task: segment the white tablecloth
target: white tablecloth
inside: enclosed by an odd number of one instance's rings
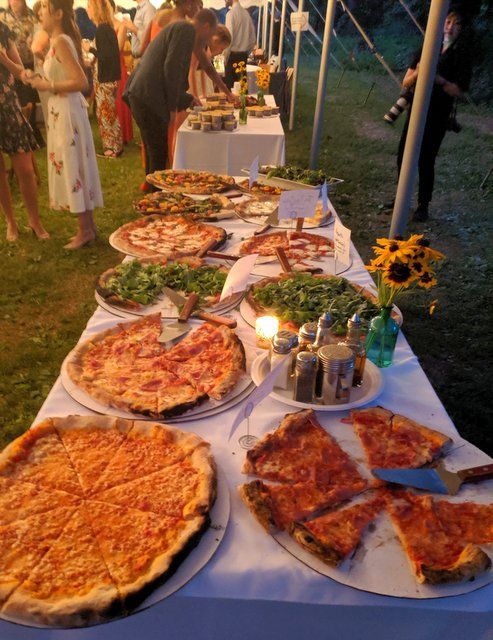
[[[279,546],[257,523],[238,497],[236,488],[245,478],[240,472],[245,453],[237,443],[243,427],[228,441],[229,430],[237,408],[208,419],[179,424],[180,428],[194,431],[211,442],[215,458],[225,472],[231,492],[231,516],[225,536],[217,552],[208,565],[183,588],[169,598],[136,615],[101,626],[85,629],[50,631],[30,629],[0,621],[0,640],[15,640],[26,638],[36,640],[124,640],[164,638],[168,640],[207,639],[221,640],[280,639],[358,639],[363,638],[411,640],[435,639],[440,640],[491,640],[493,631],[493,585],[462,596],[430,600],[393,598],[360,591],[340,584],[309,569]],[[457,432],[402,333],[399,337],[393,367],[382,371],[385,378],[385,389],[377,402],[453,436]],[[71,399],[58,379],[39,412],[36,422],[47,416],[92,413]],[[254,411],[251,418],[251,431],[260,436],[276,427],[283,415],[294,409],[267,397]],[[120,320],[98,308],[89,321],[82,340]],[[344,276],[367,286],[371,280],[353,247],[354,266]],[[231,244],[254,231],[254,226],[238,221],[223,221],[222,226],[234,233]],[[238,315],[238,332],[247,349],[255,347],[253,330]],[[322,424],[329,427],[346,414],[342,412],[319,415]],[[331,226],[319,231],[332,236]]]
[[[240,175],[242,170],[249,167],[254,158],[258,155],[261,164],[283,165],[285,157],[285,137],[283,128],[279,117],[261,118],[249,117],[246,125],[239,125],[234,132],[209,132],[193,131],[189,129],[186,122],[178,129],[173,164],[173,169],[182,169],[205,170],[230,175]],[[273,96],[266,96],[268,102],[273,101]]]

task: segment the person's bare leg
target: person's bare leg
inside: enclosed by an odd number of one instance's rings
[[[38,193],[38,188],[31,153],[24,152],[16,154],[11,157],[13,167],[19,183],[19,187],[28,213],[29,225],[39,239],[49,239],[49,234],[44,228],[40,219],[37,199]]]
[[[78,229],[77,233],[69,243],[63,247],[67,249],[77,249],[88,244],[94,240],[96,236],[92,211],[85,211],[85,212],[78,214]]]
[[[18,239],[19,231],[17,223],[14,214],[12,204],[10,191],[8,183],[7,174],[2,154],[0,152],[0,206],[4,213],[6,219],[7,229],[6,237],[8,241],[14,241]]]

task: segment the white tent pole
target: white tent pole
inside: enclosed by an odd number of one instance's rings
[[[257,24],[257,46],[260,47],[261,45],[260,39],[261,31],[262,8],[262,5],[258,5]]]
[[[323,42],[316,103],[310,156],[310,168],[316,168],[318,161],[321,134],[323,125],[324,103],[326,94],[331,41],[336,10],[337,0],[328,0],[327,4]]]
[[[282,0],[282,5],[281,20],[279,38],[279,46],[278,53],[279,65],[278,70],[281,71],[282,61],[283,50],[285,27],[285,20],[286,14],[287,0]]]
[[[263,17],[262,40],[262,48],[265,53],[268,45],[267,35],[268,27],[268,0],[264,0],[263,5]]]
[[[268,56],[268,60],[270,60],[272,56],[273,44],[274,29],[275,19],[275,0],[271,0],[272,4],[271,5],[271,11],[270,28],[269,41]]]
[[[405,10],[408,14],[422,35],[424,35],[425,32],[407,5],[404,1],[405,0],[399,0],[400,3]]]
[[[300,27],[296,34],[294,56],[293,68],[292,85],[290,106],[289,125],[289,131],[293,130],[294,126],[295,108],[297,85],[298,70],[301,40],[302,32]],[[304,0],[299,0],[298,5],[298,11],[299,13],[303,12]]]
[[[399,234],[403,234],[406,228],[408,216],[416,178],[419,158],[425,125],[441,47],[444,26],[449,6],[449,0],[432,0],[429,13],[421,56],[418,76],[415,89],[412,107],[395,201],[389,237],[394,237]]]

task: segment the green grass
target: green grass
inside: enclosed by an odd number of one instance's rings
[[[100,273],[120,260],[107,241],[111,231],[134,217],[131,206],[143,176],[138,147],[132,143],[118,161],[98,159],[106,206],[96,214],[101,236],[94,246],[67,253],[62,247],[75,228],[75,221],[69,214],[47,210],[45,150],[36,153],[42,176],[40,199],[43,219],[53,239],[42,243],[28,233],[26,216],[17,190],[12,191],[23,233],[16,244],[5,243],[3,223],[1,228],[2,285],[0,289],[0,448],[28,428],[57,377],[64,357],[76,342],[95,308],[94,281]],[[466,107],[458,115],[465,127],[460,135],[448,134],[437,164],[436,191],[429,225],[410,225],[410,231],[426,230],[434,245],[448,255],[440,274],[440,285],[432,294],[440,300],[436,314],[427,315],[427,296],[402,301],[405,334],[462,435],[484,449],[493,450],[487,362],[491,354],[491,308],[488,287],[491,264],[491,215],[493,177],[483,193],[478,188],[492,161],[492,136],[486,132],[493,116],[488,111],[478,118]],[[365,260],[376,237],[388,234],[390,216],[381,207],[395,192],[395,155],[401,122],[393,130],[380,119],[397,95],[394,86],[383,75],[347,71],[338,90],[334,89],[340,72],[335,72],[330,77],[320,167],[345,180],[333,200],[344,222],[352,229],[354,242]],[[287,162],[307,164],[317,81],[317,65],[303,60],[295,131],[287,134]],[[362,104],[374,78],[377,83],[365,108]]]

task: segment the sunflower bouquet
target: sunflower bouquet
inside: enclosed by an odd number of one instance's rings
[[[371,272],[376,273],[378,303],[381,308],[380,314],[372,319],[366,341],[367,357],[380,367],[385,367],[391,364],[399,330],[399,326],[392,317],[391,312],[392,304],[399,295],[418,289],[429,289],[437,284],[435,273],[435,266],[445,255],[430,247],[429,241],[422,235],[414,234],[407,241],[400,237],[393,239],[379,238],[373,248],[375,257],[366,268]]]
[[[260,68],[256,70],[256,79],[258,90],[257,95],[259,107],[265,105],[265,99],[264,94],[268,91],[270,82],[270,74],[269,69],[265,68]]]
[[[239,78],[240,88],[239,92],[241,97],[243,94],[245,97],[248,92],[248,82],[247,78],[246,65],[244,61],[241,61],[237,63],[233,63],[233,67],[235,71]]]

